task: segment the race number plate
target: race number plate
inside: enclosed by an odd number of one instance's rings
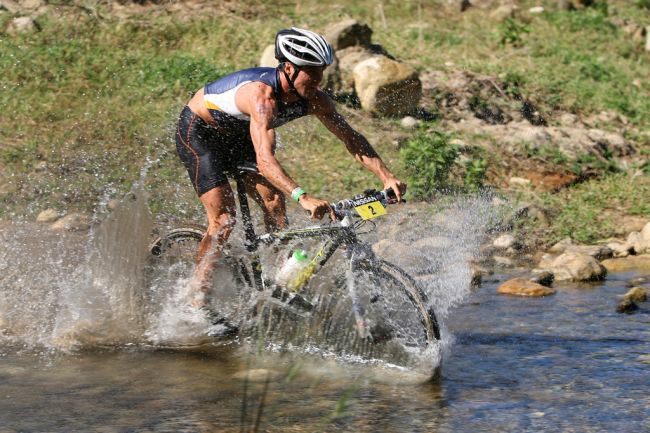
[[[358,214],[365,220],[371,219],[386,214],[386,210],[380,201],[373,198],[361,198],[363,199],[354,200],[353,203]]]

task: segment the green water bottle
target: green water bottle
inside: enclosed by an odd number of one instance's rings
[[[305,267],[309,264],[308,255],[306,251],[301,249],[296,249],[276,274],[276,283],[280,286],[287,288],[297,278]]]

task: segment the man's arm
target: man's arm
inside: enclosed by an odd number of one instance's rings
[[[351,127],[344,117],[337,111],[332,100],[321,91],[313,107],[314,113],[325,126],[338,138],[345,144],[348,151],[353,155],[356,160],[373,173],[381,180],[385,188],[392,188],[401,202],[401,195],[406,192],[406,184],[402,182],[391,172],[377,153],[365,137],[360,133]]]
[[[277,104],[272,95],[272,90],[269,86],[259,83],[253,83],[254,87],[250,89],[249,97],[244,99],[244,110],[250,112],[250,132],[256,155],[256,162],[261,175],[268,179],[272,184],[286,195],[290,196],[292,192],[298,185],[286,172],[275,157],[276,139],[275,131],[271,126],[273,120],[277,114]],[[309,211],[312,218],[320,219],[328,212],[332,219],[336,219],[328,202],[318,199],[307,194],[303,194],[299,200],[300,206]]]

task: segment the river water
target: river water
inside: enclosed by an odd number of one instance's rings
[[[120,279],[115,269],[136,268],[142,248],[125,249],[123,242],[107,247],[121,230],[129,236],[150,231],[142,218],[129,218],[127,212],[89,237],[79,234],[58,235],[26,224],[0,228],[0,283],[0,432],[117,432],[328,431],[499,432],[650,432],[650,311],[646,302],[636,314],[621,315],[614,312],[619,295],[623,294],[633,273],[610,275],[605,282],[591,285],[559,285],[557,295],[531,300],[496,294],[496,286],[509,275],[496,274],[472,292],[467,291],[467,272],[456,264],[464,289],[447,298],[454,301],[440,306],[445,346],[441,376],[433,379],[414,371],[354,363],[316,353],[308,348],[279,353],[253,345],[224,342],[176,349],[143,341],[146,325],[138,319],[137,278]]]

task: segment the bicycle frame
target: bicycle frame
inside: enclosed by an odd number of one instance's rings
[[[306,279],[315,273],[325,264],[342,244],[354,244],[358,243],[357,235],[353,227],[340,225],[336,226],[319,226],[297,229],[292,229],[258,235],[255,232],[243,178],[239,174],[235,178],[239,203],[246,240],[245,245],[247,250],[252,254],[251,261],[254,283],[257,290],[262,291],[264,287],[260,262],[257,252],[260,244],[271,244],[277,241],[287,241],[295,239],[303,239],[320,237],[328,239],[317,253],[310,263],[311,271]]]

